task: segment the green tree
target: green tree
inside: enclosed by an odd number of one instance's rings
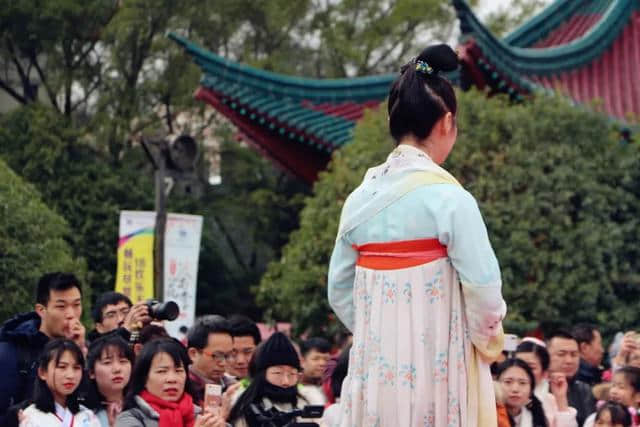
[[[0,156],[25,179],[33,184],[39,191],[46,205],[66,219],[72,231],[68,238],[74,250],[75,255],[86,259],[88,267],[87,281],[98,293],[114,287],[119,211],[123,209],[152,209],[153,194],[150,182],[151,171],[145,172],[148,163],[140,153],[131,151],[122,168],[114,168],[100,151],[91,147],[78,131],[71,126],[67,118],[51,108],[35,104],[17,110],[0,118]]]
[[[544,328],[582,321],[597,322],[607,332],[635,325],[640,321],[638,301],[638,232],[640,154],[636,145],[619,147],[618,138],[605,117],[573,107],[562,99],[541,97],[514,106],[498,96],[488,100],[483,93],[459,93],[459,139],[446,166],[478,200],[502,269],[504,295],[509,308],[506,324],[511,331],[522,332],[540,325]],[[328,171],[321,176],[301,213],[300,228],[292,234],[280,260],[270,265],[257,292],[258,301],[273,317],[293,320],[299,330],[325,327],[330,312],[326,299],[326,273],[342,205],[346,197],[359,183],[367,168],[381,162],[392,146],[387,129],[386,111],[367,114],[358,126],[352,143],[334,155]]]
[[[39,0],[1,0],[0,8],[0,87],[18,102],[24,104],[38,101],[38,87],[42,87],[50,104],[69,117],[78,107],[85,104],[100,83],[101,52],[100,34],[116,13],[120,2],[100,0],[87,0],[80,2],[68,0],[43,1]],[[74,84],[77,94],[73,94]]]
[[[508,4],[503,6],[496,11],[491,13],[486,17],[485,22],[486,26],[498,37],[506,36],[510,32],[516,29],[542,9],[548,2],[547,0],[511,0]]]
[[[319,47],[315,56],[316,60],[317,74],[328,77],[343,77],[397,71],[400,65],[408,61],[408,55],[420,51],[428,40],[449,40],[456,25],[455,14],[450,2],[439,0],[420,1],[412,0],[400,0],[388,2],[382,2],[375,0],[345,0],[338,2],[316,2],[317,9],[312,19],[311,28],[319,33]]]
[[[79,278],[84,279],[85,265],[82,258],[74,257],[72,249],[68,242],[73,234],[64,219],[46,206],[37,190],[17,175],[0,158],[0,281],[2,285],[2,304],[0,304],[0,322],[18,312],[32,310],[35,299],[35,290],[39,277],[45,273],[55,271],[67,271],[75,273]],[[89,286],[84,286],[85,304],[89,299]]]

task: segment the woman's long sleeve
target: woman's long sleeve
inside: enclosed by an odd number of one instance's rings
[[[351,247],[350,243],[346,241],[346,237],[342,236],[337,239],[330,261],[328,276],[328,300],[331,307],[337,316],[348,329],[352,332],[354,325],[354,315],[353,292],[355,273],[355,267],[357,259],[357,251]]]
[[[501,279],[499,265],[490,243],[485,225],[475,199],[468,192],[461,189],[453,194],[451,198],[443,201],[441,213],[438,217],[438,237],[441,243],[447,246],[448,255],[459,276],[465,302],[465,308],[472,341],[478,347],[483,348],[491,338],[501,333],[501,321],[506,313],[506,306],[501,293]]]

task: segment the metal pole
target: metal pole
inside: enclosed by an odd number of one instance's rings
[[[154,299],[163,300],[164,296],[164,246],[166,223],[166,204],[165,181],[165,173],[166,169],[165,158],[161,148],[161,155],[157,157],[157,167],[155,173],[155,203],[156,219],[154,233]]]

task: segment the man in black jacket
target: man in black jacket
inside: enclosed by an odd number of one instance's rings
[[[592,386],[601,382],[601,378],[603,370],[601,364],[604,353],[600,332],[593,325],[587,324],[578,324],[573,328],[572,333],[578,342],[580,354],[580,364],[578,372],[576,376],[577,379]]]
[[[6,425],[4,418],[9,407],[30,397],[35,379],[37,362],[40,352],[48,341],[53,338],[72,337],[74,328],[82,313],[82,294],[80,282],[73,274],[63,273],[47,273],[40,279],[37,288],[35,311],[18,315],[6,321],[0,329],[0,425]]]
[[[576,375],[578,371],[580,355],[578,343],[574,336],[567,331],[559,330],[548,336],[547,345],[550,356],[550,372],[561,372],[566,375],[568,383],[568,401],[569,405],[577,410],[577,421],[579,426],[582,426],[586,418],[595,411],[595,399],[589,385],[577,379]]]

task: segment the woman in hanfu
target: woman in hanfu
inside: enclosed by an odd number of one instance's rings
[[[403,68],[391,89],[388,102],[390,133],[398,144],[384,163],[368,170],[361,185],[349,196],[343,207],[339,230],[329,269],[328,296],[331,307],[353,335],[348,374],[342,389],[340,426],[431,426],[497,426],[495,399],[489,365],[502,349],[503,335],[501,322],[507,310],[501,294],[500,270],[475,199],[440,164],[445,161],[457,138],[455,93],[450,83],[438,73],[457,69],[457,56],[448,45],[437,45],[428,48]]]

